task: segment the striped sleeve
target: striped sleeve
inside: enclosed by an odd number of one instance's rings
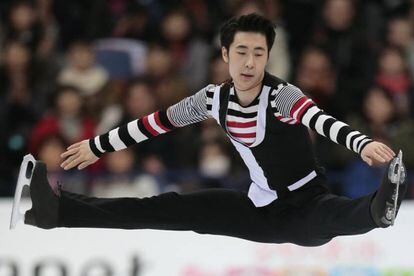
[[[148,139],[170,131],[176,128],[169,120],[165,111],[160,110],[153,113],[140,119],[137,119],[114,129],[104,134],[89,140],[89,144],[92,151],[99,158],[103,153],[116,151],[124,149],[131,145],[139,143]]]
[[[176,104],[172,106],[167,109],[167,114],[172,124],[173,124],[177,127],[182,127],[191,124],[199,122],[207,119],[211,117],[212,102],[214,91],[215,85],[209,85],[202,89],[192,96],[186,98]]]
[[[201,121],[210,118],[212,97],[211,91],[214,91],[214,85],[210,85],[195,94],[184,99],[178,103],[170,107],[165,111],[161,110],[139,119],[132,121],[125,125],[116,128],[104,134],[89,140],[89,144],[92,151],[99,158],[103,153],[116,151],[124,149],[129,146],[139,143],[151,138],[168,132],[180,127]],[[210,101],[210,107],[207,106]]]
[[[315,131],[319,134],[328,138],[335,143],[345,146],[356,153],[360,154],[362,150],[368,143],[372,142],[371,138],[353,129],[347,124],[336,119],[317,107],[317,106],[311,99],[304,95],[300,89],[290,84],[285,86],[280,86],[271,93],[271,103],[274,114],[277,119],[288,124],[298,124],[300,123]]]

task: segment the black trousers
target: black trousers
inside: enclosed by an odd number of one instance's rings
[[[60,200],[59,219],[59,227],[82,227],[105,228],[138,229],[189,230],[204,234],[212,234],[236,237],[253,241],[267,243],[292,243],[304,246],[318,246],[330,241],[334,236],[360,234],[365,233],[377,227],[370,214],[370,204],[373,194],[357,199],[351,199],[334,195],[327,190],[318,176],[317,178],[300,189],[292,192],[285,198],[279,199],[264,207],[255,207],[245,192],[222,189],[209,189],[187,194],[167,193],[147,198],[116,198],[112,199],[87,197],[82,195],[62,191]]]

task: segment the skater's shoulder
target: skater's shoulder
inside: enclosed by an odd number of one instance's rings
[[[207,93],[213,95],[215,92],[220,90],[221,89],[226,87],[227,86],[232,86],[232,82],[231,80],[227,80],[223,82],[218,84],[209,84],[203,88]]]
[[[214,93],[216,90],[216,88],[220,85],[214,84],[209,84],[203,88],[202,89],[201,91],[205,91],[204,92],[207,96],[209,98],[213,98]]]
[[[220,84],[213,84],[211,83],[209,84],[203,88],[206,90],[204,91],[213,92],[217,89],[216,88],[220,86]]]
[[[300,88],[290,83],[286,82],[282,82],[272,86],[269,85],[271,90],[271,96],[276,97],[274,96],[282,97],[286,97],[290,98],[293,95],[300,95],[304,94]]]
[[[265,75],[263,81],[263,85],[268,86],[272,88],[276,88],[285,86],[290,85],[288,82],[278,77],[267,72],[265,72]]]

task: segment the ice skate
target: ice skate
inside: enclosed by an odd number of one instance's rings
[[[406,178],[406,171],[402,159],[402,151],[399,151],[398,155],[391,160],[385,173],[381,184],[375,196],[371,205],[371,212],[374,220],[377,225],[384,228],[394,224],[398,211],[405,194],[407,186],[405,182]]]
[[[19,222],[22,221],[26,224],[34,225],[41,228],[48,229],[53,228],[57,226],[59,203],[59,190],[54,191],[48,183],[46,165],[41,161],[36,161],[32,155],[28,154],[23,159],[21,166],[14,199],[10,225],[10,229],[14,229]],[[25,185],[29,186],[30,196],[32,203],[32,208],[24,213],[26,214],[21,213],[20,206],[23,188]]]

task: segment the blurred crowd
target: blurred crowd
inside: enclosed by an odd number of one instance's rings
[[[84,170],[62,171],[60,155],[69,144],[103,133],[117,126],[171,105],[211,83],[220,83],[229,78],[226,65],[221,59],[218,32],[220,25],[229,17],[255,12],[270,18],[276,25],[277,37],[266,69],[271,73],[298,86],[325,111],[375,139],[390,145],[394,150],[403,149],[410,183],[408,197],[413,198],[414,144],[414,0],[263,0],[259,1],[213,0],[70,0],[1,0],[0,8],[0,196],[9,196],[13,194],[20,163],[26,152],[47,163],[50,181],[63,183],[65,189],[96,196],[148,196],[167,191],[184,192],[213,187],[246,189],[250,183],[248,171],[222,132],[212,120],[189,126],[134,146],[126,150],[104,155],[98,162]],[[378,186],[385,168],[369,167],[355,154],[323,137],[311,133],[319,163],[325,167],[333,191],[339,194],[355,197],[374,191]]]

